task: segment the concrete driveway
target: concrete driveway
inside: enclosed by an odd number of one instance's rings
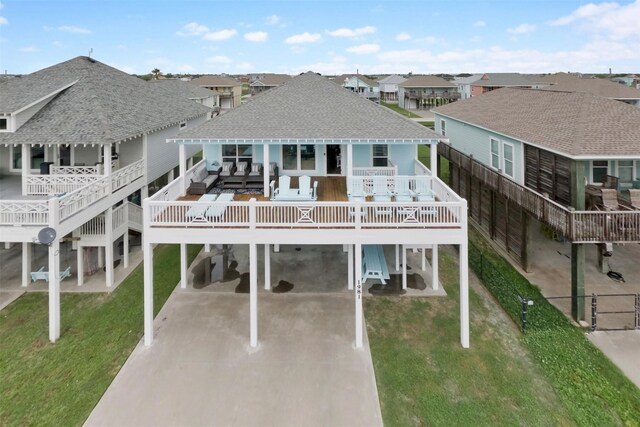
[[[286,426],[290,425],[373,426],[383,425],[371,357],[366,336],[364,350],[354,350],[353,294],[260,294],[258,303],[260,347],[249,349],[249,300],[246,294],[190,292],[177,289],[155,319],[156,338],[150,349],[139,344],[87,420],[86,426],[170,426],[183,425]]]

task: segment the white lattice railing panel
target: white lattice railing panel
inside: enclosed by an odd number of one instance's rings
[[[27,175],[27,195],[52,195],[72,192],[88,185],[89,185],[102,177],[99,175],[83,175],[79,174],[75,175]]]
[[[143,212],[142,207],[133,203],[129,203],[128,208],[128,218],[129,224],[133,225],[140,229],[142,228],[143,224]]]
[[[113,191],[125,186],[144,175],[144,164],[143,160],[139,160],[125,167],[112,172],[111,178]]]
[[[0,225],[47,225],[49,220],[49,205],[47,201],[3,200],[0,203]]]
[[[58,166],[50,165],[50,174],[55,175],[95,175],[101,173],[97,166]]]
[[[110,189],[109,182],[107,177],[103,177],[87,186],[62,196],[59,200],[59,206],[60,212],[59,217],[61,222],[100,199],[110,194]]]

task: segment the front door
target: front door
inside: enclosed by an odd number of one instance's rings
[[[326,167],[327,175],[340,175],[342,172],[342,161],[341,150],[340,145],[326,145]]]

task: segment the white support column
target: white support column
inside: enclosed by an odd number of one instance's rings
[[[27,287],[30,280],[30,275],[32,263],[32,244],[27,242],[23,242],[22,245],[22,287]]]
[[[343,249],[342,247],[343,252],[348,252],[348,246],[350,245],[346,244],[344,244],[342,245]]]
[[[123,236],[123,267],[128,269],[129,265],[129,232],[128,227]]]
[[[264,197],[270,197],[269,176],[269,161],[270,163],[269,154],[269,144],[263,144],[263,187],[264,185],[263,194]]]
[[[22,195],[27,195],[27,178],[30,172],[31,144],[23,144],[21,148],[21,167],[22,189]]]
[[[149,244],[145,244],[144,253],[144,268],[143,270],[144,278],[144,342],[145,346],[150,346],[153,341],[153,271],[153,245]]]
[[[98,246],[98,268],[102,268],[105,267],[104,256],[104,250],[103,246]]]
[[[270,256],[270,244],[265,244],[264,247],[264,277],[265,283],[264,287],[266,291],[271,289],[271,279]]]
[[[430,147],[430,167],[432,175],[433,176],[437,176],[437,144],[431,144]]]
[[[407,260],[406,247],[403,245],[401,245],[402,255],[402,289],[406,290],[407,288]]]
[[[180,243],[180,256],[181,288],[184,289],[187,287],[187,245],[184,243]]]
[[[249,274],[250,278],[250,346],[255,348],[258,344],[258,322],[257,293],[258,292],[257,285],[257,244],[251,243],[249,246],[249,258],[250,270]]]
[[[189,169],[193,168],[194,162],[194,161],[193,157],[189,157],[187,161],[187,169]]]
[[[347,150],[347,176],[352,176],[353,174],[353,148],[352,144],[346,144]],[[344,157],[342,161],[344,165]]]
[[[280,251],[280,244],[274,244],[274,251],[275,253],[279,253]]]
[[[396,272],[400,270],[400,259],[399,250],[399,246],[397,243],[395,246],[395,270]]]
[[[105,248],[106,286],[111,287],[114,283],[114,266],[113,233],[113,208],[109,207],[105,212]]]
[[[211,244],[207,243],[204,246],[204,251],[208,253],[211,252]]]
[[[355,348],[363,348],[363,309],[362,300],[363,296],[362,273],[362,245],[358,242],[355,246],[355,321]]]
[[[167,178],[168,182],[172,182],[175,178],[174,169],[170,169],[167,174]]]
[[[83,285],[84,277],[84,246],[80,245],[78,245],[76,250],[77,260],[77,283],[78,287]]]
[[[112,144],[106,144],[104,145],[103,146],[103,165],[104,175],[109,176],[112,174],[111,152],[111,150]]]
[[[421,255],[422,271],[425,271],[426,269],[426,247],[422,247],[420,251]]]
[[[79,238],[80,234],[80,230],[81,229],[77,228],[72,231],[72,239],[73,237],[72,244],[72,250],[77,250],[78,244],[77,240],[75,239]]]
[[[348,290],[353,290],[354,288],[354,258],[353,260],[354,255],[353,244],[348,244],[348,279]]]
[[[148,190],[148,185],[143,185],[140,190],[141,196],[141,200],[143,200],[149,197]]]
[[[186,195],[187,190],[188,186],[185,178],[186,176],[186,144],[179,144],[179,169],[181,181],[181,195]]]
[[[51,161],[55,164],[53,165],[59,165],[59,161],[60,153],[59,145],[53,145],[51,146],[52,152],[52,157],[50,161]]]
[[[459,271],[460,293],[460,317],[461,339],[462,348],[469,348],[470,344],[469,319],[469,298],[468,275],[468,242],[465,242],[459,245]]]
[[[49,338],[51,342],[55,342],[60,336],[60,283],[59,260],[59,253],[60,245],[59,240],[55,239],[48,248],[48,264],[49,279],[48,283],[49,287]]]
[[[431,264],[432,270],[432,286],[433,290],[438,290],[439,288],[438,253],[438,245],[433,243],[432,248],[432,260]]]

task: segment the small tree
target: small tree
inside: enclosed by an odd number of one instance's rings
[[[158,80],[161,73],[161,72],[158,68],[154,68],[151,72],[154,76],[155,79]]]

